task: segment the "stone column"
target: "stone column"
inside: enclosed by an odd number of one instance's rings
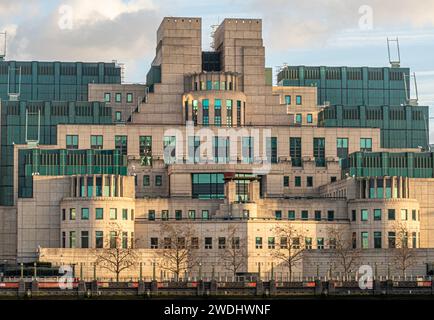
[[[365,198],[367,199],[369,198],[369,194],[370,180],[371,179],[367,178],[364,180],[366,181],[365,190]]]
[[[113,180],[114,176],[112,175],[109,176],[110,181],[110,185],[109,196],[112,197],[114,196],[114,178]]]
[[[392,177],[391,178],[391,198],[395,198],[394,190],[395,188],[396,181],[396,177],[394,176]]]
[[[75,177],[76,179],[76,197],[80,197],[80,188],[81,190],[80,182],[81,176],[77,176]]]
[[[87,192],[88,188],[87,180],[88,176],[86,175],[82,178],[84,178],[84,189],[85,191],[84,192],[86,198],[88,195],[88,190]]]
[[[229,180],[231,181],[226,181],[225,186],[225,195],[228,203],[232,203],[236,201],[236,185],[234,180]]]
[[[122,176],[118,175],[116,180],[116,184],[117,188],[116,186],[117,191],[116,189],[117,192],[115,196],[120,197],[121,193],[121,183],[120,179],[121,181],[121,177]]]
[[[96,175],[93,175],[93,182],[92,193],[92,197],[95,197],[96,195]]]

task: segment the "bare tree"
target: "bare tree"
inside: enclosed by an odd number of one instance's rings
[[[360,249],[354,248],[351,240],[344,232],[335,226],[327,228],[327,233],[329,237],[328,243],[329,247],[332,251],[332,256],[338,265],[342,268],[345,279],[348,279],[352,269],[357,263],[357,262],[360,257]]]
[[[239,273],[241,269],[246,266],[247,254],[247,242],[245,237],[238,237],[238,228],[234,226],[230,226],[228,229],[228,234],[227,241],[222,249],[219,255],[222,260],[224,264],[225,269],[233,273],[234,278],[238,271]]]
[[[138,257],[134,249],[133,250],[134,244],[130,242],[125,249],[123,246],[123,232],[121,227],[115,223],[110,224],[110,236],[105,239],[103,248],[95,249],[96,261],[96,265],[113,273],[116,275],[116,281],[119,282],[120,273],[130,268],[137,263]]]
[[[393,259],[395,266],[400,272],[402,276],[406,276],[406,271],[416,263],[416,257],[413,248],[409,248],[408,241],[409,231],[406,225],[402,223],[397,222],[394,226],[395,238],[395,247],[393,250]]]
[[[280,244],[275,246],[271,253],[272,257],[284,263],[288,269],[289,281],[293,281],[292,280],[293,267],[302,259],[302,254],[305,249],[305,232],[296,228],[294,224],[278,224],[273,229],[275,237],[280,238]]]
[[[197,252],[199,243],[191,225],[187,223],[163,223],[160,228],[160,233],[163,238],[162,248],[156,251],[157,259],[161,268],[171,272],[175,275],[175,280],[178,281],[181,275],[185,272],[189,272],[198,263]]]

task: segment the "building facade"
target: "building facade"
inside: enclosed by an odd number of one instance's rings
[[[405,230],[405,243],[413,249],[434,247],[434,205],[431,200],[434,196],[433,154],[415,146],[419,141],[403,146],[391,146],[384,142],[385,127],[367,122],[362,125],[347,125],[340,111],[336,116],[342,125],[323,125],[325,108],[318,103],[318,88],[300,83],[289,86],[271,86],[269,71],[265,66],[265,51],[262,38],[262,21],[258,19],[225,19],[214,33],[215,51],[203,53],[201,45],[201,19],[192,17],[164,18],[157,32],[156,54],[147,77],[147,86],[104,83],[88,84],[87,102],[64,102],[2,101],[2,147],[5,131],[10,138],[17,126],[38,132],[48,123],[47,139],[9,139],[8,170],[9,206],[0,208],[1,258],[16,262],[42,261],[57,264],[81,264],[90,267],[100,252],[110,248],[133,248],[140,254],[134,272],[140,262],[149,276],[156,265],[169,276],[174,273],[167,253],[173,250],[187,250],[190,258],[194,256],[194,266],[185,259],[183,272],[235,272],[227,256],[234,255],[242,260],[236,272],[287,272],[288,267],[279,256],[288,248],[303,251],[303,256],[327,254],[337,247],[337,234],[354,249],[379,257],[397,246],[400,230]],[[21,116],[31,109],[53,119],[23,123]],[[415,124],[411,117],[404,117],[396,129],[403,130]],[[422,107],[403,106],[407,115],[419,112]],[[294,265],[300,274],[304,272],[305,259]],[[417,260],[418,271],[428,261]]]

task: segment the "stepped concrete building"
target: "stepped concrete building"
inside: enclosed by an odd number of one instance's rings
[[[9,142],[13,149],[8,167],[13,176],[6,186],[12,191],[8,206],[0,207],[0,258],[15,263],[41,261],[56,265],[77,264],[88,277],[95,271],[98,254],[108,248],[134,248],[136,264],[122,273],[128,277],[146,275],[173,276],[167,251],[184,249],[195,263],[183,260],[182,272],[190,274],[288,273],[290,263],[297,274],[307,276],[328,273],[332,263],[337,273],[342,271],[333,253],[345,243],[359,254],[359,263],[351,267],[353,274],[363,264],[376,264],[382,273],[389,272],[394,250],[400,244],[414,249],[416,259],[406,272],[423,275],[434,257],[434,191],[433,155],[410,142],[402,148],[390,147],[385,138],[385,129],[411,130],[411,126],[428,125],[425,115],[429,107],[411,106],[404,101],[361,113],[389,119],[387,127],[369,122],[362,125],[343,125],[339,120],[360,117],[359,112],[342,111],[342,106],[319,105],[317,87],[306,84],[273,86],[266,66],[261,19],[225,19],[215,31],[213,42],[214,51],[204,52],[201,45],[202,27],[200,17],[164,18],[157,32],[156,53],[145,85],[126,85],[119,81],[88,83],[86,101],[2,101],[2,149]],[[42,115],[56,140],[44,143],[41,137],[11,140],[16,117],[25,118],[18,130],[28,129],[38,132]],[[386,90],[390,102],[403,98],[402,90]],[[282,258],[290,249],[301,254],[291,262]],[[338,118],[339,125],[324,125],[324,113],[327,119]],[[232,254],[240,261],[236,270],[228,257]],[[384,68],[382,72],[396,74],[402,69]],[[394,76],[390,81],[398,86],[404,77]],[[110,277],[107,271],[98,269],[98,275]],[[425,137],[418,134],[417,143]]]

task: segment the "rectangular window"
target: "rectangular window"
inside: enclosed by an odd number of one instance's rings
[[[111,102],[111,93],[105,93],[104,96],[104,102]]]
[[[277,220],[281,220],[282,218],[282,211],[278,210],[279,211],[275,211],[275,219]]]
[[[208,126],[209,124],[209,99],[203,99],[202,102],[202,123],[204,126]]]
[[[406,209],[401,209],[401,220],[403,221],[407,221],[408,219],[408,210]]]
[[[76,209],[74,208],[70,208],[69,212],[70,214],[70,220],[76,220]]]
[[[162,176],[160,175],[156,175],[155,178],[155,186],[159,187],[162,186]]]
[[[295,176],[295,187],[301,187],[301,177],[299,176]]]
[[[352,235],[352,240],[351,238],[352,244],[352,248],[355,249],[357,248],[357,236],[356,232],[353,232]]]
[[[415,221],[417,220],[416,210],[412,210],[412,220]]]
[[[155,220],[155,210],[148,210],[148,220],[153,221]]]
[[[96,208],[95,211],[95,219],[98,220],[102,220],[103,218],[103,208]]]
[[[226,100],[226,123],[227,127],[231,127],[233,126],[232,117],[232,100]]]
[[[317,210],[315,212],[315,220],[317,221],[321,221],[321,211]]]
[[[305,240],[305,248],[308,250],[312,249],[312,238],[310,237],[306,237]]]
[[[374,221],[381,221],[382,217],[382,210],[380,209],[374,209]]]
[[[417,236],[416,232],[412,232],[412,248],[417,248]]]
[[[123,135],[116,135],[115,138],[115,148],[120,154],[125,156],[127,155],[127,151],[128,143],[127,136]]]
[[[239,100],[237,100],[237,126],[241,126],[241,101]]]
[[[133,93],[127,93],[127,100],[126,98],[127,102],[128,103],[132,103],[133,101]]]
[[[283,186],[285,187],[289,187],[289,176],[284,176],[283,179]]]
[[[215,99],[214,104],[214,125],[217,126],[221,126],[221,99]]]
[[[110,248],[112,249],[117,248],[117,232],[115,231],[110,231],[110,239],[109,237],[110,243]]]
[[[128,209],[122,209],[122,220],[128,220]]]
[[[313,115],[311,114],[307,114],[307,123],[311,124],[312,122],[313,124]]]
[[[268,249],[275,249],[275,237],[268,237]]]
[[[66,219],[66,209],[62,209],[62,221],[65,221]]]
[[[360,151],[365,152],[371,152],[372,150],[372,138],[360,138]]]
[[[116,103],[120,103],[122,99],[122,94],[120,93],[116,93],[115,96],[115,101]]]
[[[301,213],[301,219],[304,220],[308,220],[308,218],[309,214],[307,210],[302,210]]]
[[[90,141],[91,143],[91,149],[103,149],[103,136],[101,135],[91,135]]]
[[[175,210],[175,219],[178,220],[182,220],[182,210]]]
[[[95,244],[96,248],[103,248],[103,231],[96,231],[95,234]]]
[[[116,111],[115,114],[115,121],[118,122],[122,121],[122,112],[120,111]]]
[[[255,240],[255,248],[258,249],[262,249],[263,245],[262,244],[262,237],[256,237]]]
[[[89,232],[87,231],[81,231],[81,248],[89,248]]]
[[[168,237],[165,237],[163,241],[163,248],[166,249],[171,249],[172,245],[171,247],[172,239]]]
[[[273,163],[277,163],[277,137],[267,137],[266,140],[266,153],[267,161]]]
[[[141,165],[149,166],[152,165],[152,136],[140,136],[139,139],[139,152],[141,159]]]
[[[313,187],[313,178],[312,176],[308,176],[306,180],[306,183],[307,187]]]
[[[297,95],[296,98],[296,105],[301,105],[302,103],[302,96],[301,95]]]
[[[381,249],[382,247],[382,236],[381,232],[379,232],[375,231],[374,234],[374,248],[377,249]]]
[[[218,240],[218,248],[221,249],[225,249],[226,247],[226,238],[224,237],[219,237]]]
[[[301,137],[291,137],[290,140],[290,154],[292,166],[296,167],[300,167],[301,165],[302,150]]]
[[[191,248],[194,249],[199,249],[199,238],[197,237],[192,237],[191,240]]]
[[[342,161],[348,157],[349,151],[348,142],[348,138],[337,138],[337,157],[339,158],[339,162],[341,166],[342,165]]]
[[[76,232],[74,231],[70,231],[69,234],[69,248],[76,248]]]
[[[357,211],[356,210],[352,210],[352,221],[356,221],[357,219]]]
[[[285,104],[287,105],[291,105],[291,95],[285,95]]]
[[[361,232],[361,239],[362,249],[368,249],[369,247],[369,233],[367,232]]]
[[[205,249],[212,249],[212,238],[210,237],[205,237]]]
[[[396,233],[394,232],[388,232],[388,247],[391,248],[396,248]]]
[[[207,210],[202,210],[202,220],[210,220],[209,211]]]
[[[395,212],[395,209],[388,209],[388,220],[395,220],[395,214],[396,216]]]
[[[315,162],[317,167],[325,167],[325,138],[314,138],[313,141],[313,154],[315,158]]]
[[[289,210],[288,213],[288,220],[295,220],[295,211],[293,210]]]
[[[240,238],[238,237],[233,237],[231,243],[232,250],[233,249],[240,249]]]
[[[253,148],[254,144],[253,141],[253,137],[242,137],[242,157],[243,163],[252,163],[253,161],[254,152]]]
[[[124,249],[128,248],[128,232],[122,232],[122,248]]]
[[[117,209],[115,208],[110,208],[110,220],[117,220]]]
[[[78,149],[78,135],[66,135],[66,149]]]
[[[206,90],[212,90],[212,82],[213,81],[210,80],[206,81]]]
[[[296,114],[295,121],[296,124],[302,124],[302,114],[298,114],[300,113]]]
[[[66,248],[66,232],[62,232],[62,248]]]
[[[89,220],[89,209],[87,208],[82,208],[81,211],[81,219],[84,220]]]
[[[361,212],[361,221],[368,221],[369,214],[367,209],[362,209]]]
[[[317,238],[317,249],[321,250],[324,249],[324,238]]]
[[[154,237],[151,237],[150,240],[150,248],[153,249],[158,249],[158,238]]]
[[[192,119],[195,126],[197,125],[198,115],[198,100],[193,100],[192,103]]]
[[[162,210],[161,217],[162,220],[164,221],[168,221],[169,219],[169,211],[167,210]]]
[[[194,210],[189,210],[188,213],[188,218],[192,220],[195,220],[196,218],[196,211]]]
[[[150,186],[150,176],[148,175],[144,175],[143,178],[143,186]]]
[[[329,210],[328,212],[327,210],[327,220],[330,221],[334,221],[334,212],[333,210]]]

